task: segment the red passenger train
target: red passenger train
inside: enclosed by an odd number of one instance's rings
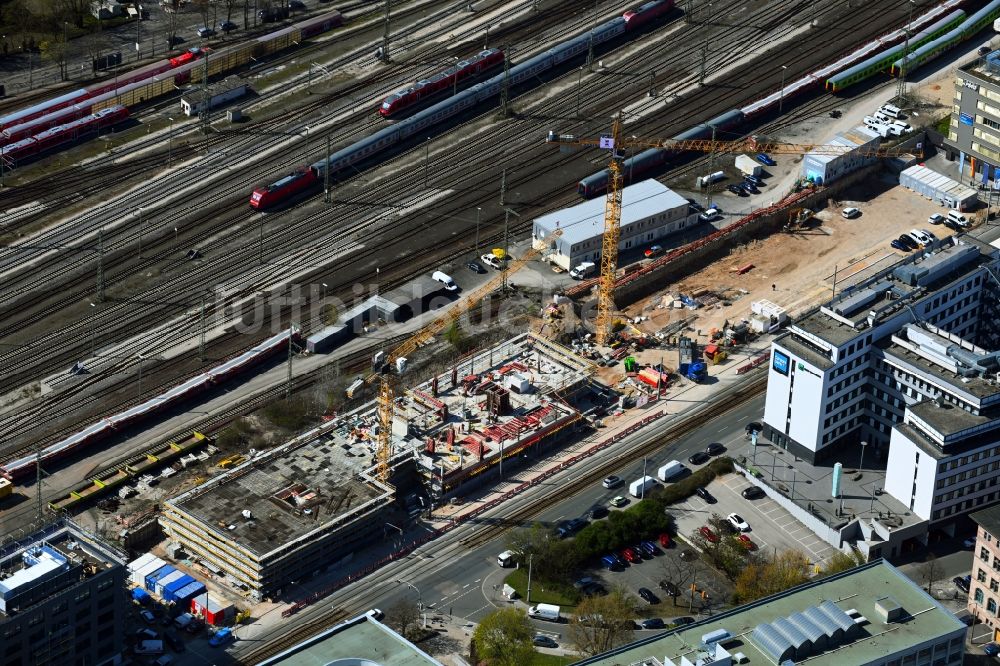
[[[256,187],[252,194],[250,203],[253,208],[262,209],[272,206],[307,189],[318,181],[316,170],[308,166],[303,166],[277,181],[269,185],[264,185]]]
[[[404,110],[443,91],[453,90],[456,84],[461,85],[463,81],[467,81],[498,67],[504,62],[504,52],[499,49],[487,49],[463,61],[426,79],[419,81],[409,88],[393,93],[386,98],[379,109],[380,115],[387,118]]]

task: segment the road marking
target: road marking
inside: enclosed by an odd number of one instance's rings
[[[477,579],[473,582],[477,583],[480,583],[482,581],[481,577],[480,579]]]
[[[468,588],[469,586],[470,588],[470,584],[465,584],[462,589],[463,589],[463,590]]]

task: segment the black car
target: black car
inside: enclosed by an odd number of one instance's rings
[[[638,591],[639,596],[649,604],[654,604],[659,603],[659,600],[652,591],[644,587],[640,587]]]
[[[736,184],[731,184],[727,186],[727,190],[732,193],[741,196],[747,196],[747,194],[742,187]]]
[[[580,518],[560,522],[557,527],[557,533],[560,538],[566,538],[578,532],[587,525],[587,520]]]
[[[890,243],[891,247],[899,250],[908,252],[911,249],[905,245],[898,239],[893,239]]]
[[[609,511],[606,506],[600,505],[595,505],[589,510],[589,514],[590,519],[595,520],[603,518],[609,516]]]
[[[954,221],[946,218],[942,223],[949,228],[954,231],[963,231],[963,227]]]
[[[700,486],[695,489],[695,493],[705,501],[710,504],[713,504],[717,502],[716,498],[705,488],[702,486]]]
[[[759,194],[759,190],[754,183],[748,181],[744,181],[740,186],[742,190],[748,194]]]
[[[206,26],[198,28],[197,33],[199,37],[204,38],[208,38],[216,35],[215,30]]]
[[[712,456],[717,456],[722,454],[726,451],[726,447],[720,443],[711,443],[706,449],[706,453]]]
[[[678,587],[673,583],[669,581],[663,580],[658,583],[659,588],[665,593],[669,596],[673,597],[677,597],[680,593]]]
[[[687,616],[683,616],[675,618],[671,621],[672,625],[679,626],[691,624],[695,622],[694,618]]]
[[[968,575],[964,577],[957,576],[953,578],[953,582],[959,589],[965,593],[969,592],[971,580],[971,575]]]
[[[184,652],[186,648],[185,643],[178,634],[172,631],[164,631],[164,638],[171,648],[177,652]]]
[[[757,186],[763,184],[763,180],[759,177],[751,174],[744,174],[744,181],[752,183]]]
[[[229,20],[224,20],[219,22],[218,26],[219,30],[227,33],[237,29],[237,24]]]
[[[695,453],[688,458],[688,462],[693,465],[700,465],[705,463],[709,461],[710,459],[709,455],[704,452],[698,452]]]
[[[901,243],[910,249],[916,249],[919,247],[915,240],[909,236],[905,234],[902,235],[897,238]]]
[[[485,268],[476,261],[469,261],[466,265],[470,270],[478,274],[482,274],[486,272]]]
[[[536,635],[533,639],[533,645],[540,647],[557,648],[558,644],[555,640],[548,636],[544,635]]]
[[[288,4],[289,10],[302,11],[306,9],[306,5],[300,0],[289,0]]]
[[[665,624],[661,618],[649,618],[641,622],[642,629],[661,629],[665,628]]]
[[[687,201],[690,206],[695,210],[699,212],[703,212],[705,210],[704,206],[692,198],[688,198]]]
[[[740,494],[746,499],[751,500],[763,498],[766,494],[762,489],[756,486],[751,486],[744,489]]]

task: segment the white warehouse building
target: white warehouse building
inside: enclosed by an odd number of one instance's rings
[[[884,490],[932,527],[952,528],[949,518],[1000,499],[1000,251],[966,235],[934,243],[928,250],[910,255],[839,294],[830,301],[800,318],[772,346],[762,435],[771,442],[814,464],[838,460],[862,443],[873,444],[876,459],[888,460]]]
[[[830,145],[841,146],[849,150],[841,154],[833,155],[810,152],[805,154],[802,161],[801,174],[804,179],[821,184],[827,184],[862,167],[875,162],[876,157],[861,153],[877,149],[881,141],[878,134],[864,126],[859,126],[843,133],[839,133],[830,141]]]
[[[622,189],[622,210],[620,226],[619,252],[625,252],[651,244],[661,238],[694,225],[697,221],[697,212],[692,209],[687,200],[654,179],[649,179]],[[536,248],[547,251],[549,260],[567,271],[582,262],[598,262],[602,251],[602,240],[605,224],[605,198],[601,197],[536,218],[533,223],[533,242]],[[563,235],[554,241],[546,240],[557,228]]]

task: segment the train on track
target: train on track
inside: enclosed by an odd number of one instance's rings
[[[217,51],[206,48],[193,48],[181,54],[117,76],[114,80],[98,83],[40,103],[28,108],[0,117],[0,157],[8,168],[15,166],[19,161],[69,141],[54,143],[39,135],[54,130],[59,137],[86,136],[74,122],[81,119],[97,116],[81,126],[87,129],[108,127],[114,124],[105,121],[114,114],[98,114],[108,108],[134,106],[176,91],[179,86],[238,68],[254,60],[299,43],[304,39],[329,31],[343,24],[343,15],[336,10],[300,22],[232,47]]]
[[[36,134],[27,136],[0,148],[0,158],[5,164],[17,162],[46,151],[98,134],[101,130],[118,124],[129,118],[130,112],[125,106],[115,105],[63,124],[48,128]]]
[[[500,94],[504,85],[514,86],[534,80],[551,69],[587,52],[591,48],[640,29],[673,9],[675,0],[652,0],[605,23],[595,26],[592,30],[564,42],[474,86],[373,134],[333,154],[330,158],[296,169],[275,182],[255,188],[250,198],[250,205],[256,209],[265,209],[283,202],[322,180],[328,170],[332,176],[361,162],[385,153],[409,138],[420,135],[429,128]]]
[[[393,93],[386,97],[379,108],[379,114],[385,118],[396,116],[414,106],[440,95],[445,91],[453,90],[474,79],[502,65],[506,56],[501,49],[485,49],[479,53],[425,79],[418,81],[412,86]]]
[[[816,87],[825,80],[826,90],[839,91],[845,87],[886,70],[898,75],[903,61],[897,58],[905,49],[905,45],[895,45],[874,55],[868,55],[880,45],[897,42],[905,36],[905,30],[898,30],[817,71],[787,85],[778,93],[773,93],[740,109],[733,109],[676,136],[674,140],[704,139],[711,137],[713,125],[717,133],[735,130],[748,119],[778,106],[782,98],[786,103],[790,97]],[[1000,0],[992,0],[983,8],[967,17],[963,11],[954,9],[962,0],[948,0],[914,22],[914,28],[925,25],[911,40],[911,50],[907,67],[910,71],[931,60],[961,41],[971,37],[1000,16]],[[654,170],[663,168],[677,151],[654,147],[622,162],[622,171],[627,180],[634,182]],[[579,181],[577,191],[582,197],[590,198],[606,192],[609,174],[606,168]],[[913,39],[922,42],[921,46],[913,50]]]
[[[249,350],[204,373],[197,375],[153,398],[144,401],[120,413],[102,419],[84,429],[42,449],[39,456],[32,454],[23,456],[0,465],[0,475],[12,481],[18,481],[35,472],[36,462],[40,459],[43,465],[71,455],[120,431],[127,426],[164,410],[229,379],[285,349],[290,342],[299,340],[299,331],[293,327],[271,337]]]

